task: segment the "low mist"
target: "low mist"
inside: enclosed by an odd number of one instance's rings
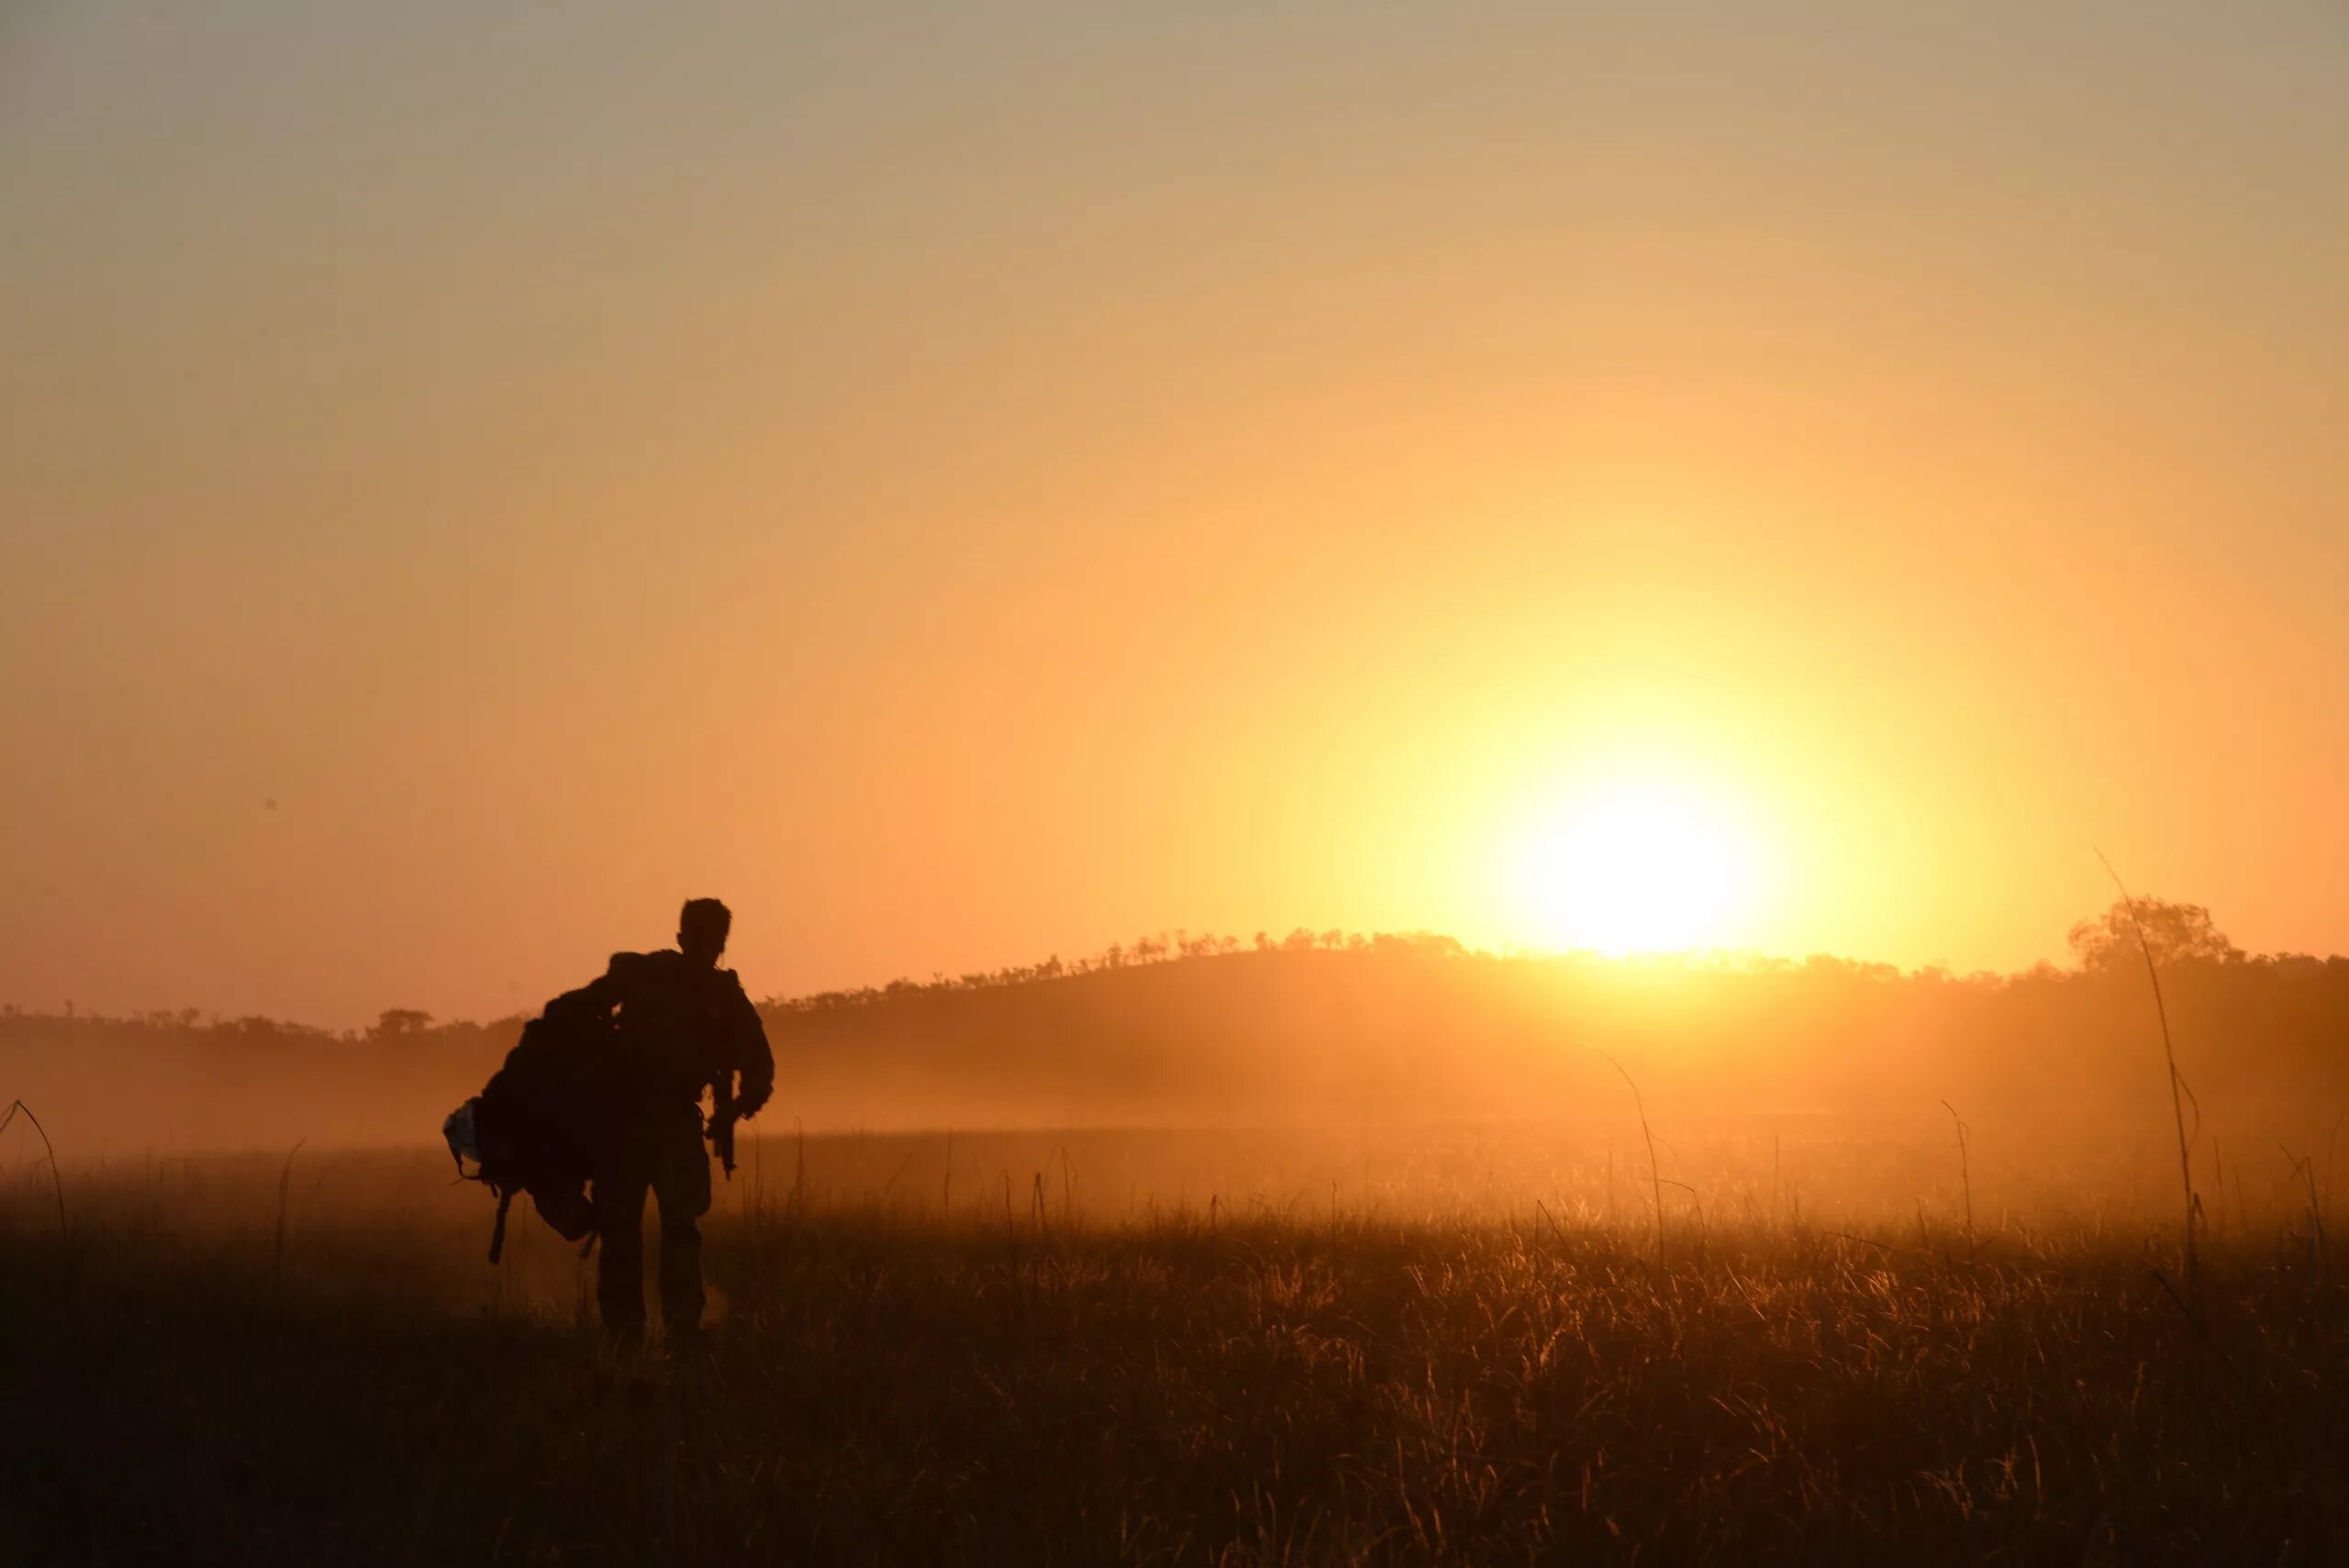
[[[2084,926],[2079,969],[1962,977],[1818,958],[1804,962],[1493,956],[1426,936],[1149,942],[1085,961],[774,1002],[762,1008],[779,1066],[775,1104],[746,1134],[746,1160],[772,1187],[783,1142],[836,1194],[876,1197],[1010,1181],[1017,1210],[1042,1180],[1067,1203],[1107,1212],[1153,1202],[1295,1202],[1303,1196],[1412,1206],[1520,1199],[1625,1204],[1620,1186],[1648,1168],[1640,1113],[1660,1143],[1656,1165],[1698,1201],[1787,1204],[1806,1179],[1815,1202],[1882,1195],[1898,1204],[1952,1175],[1958,1119],[1969,1128],[1982,1203],[2017,1202],[2048,1183],[2067,1202],[2162,1202],[2165,1161],[2175,1183],[2175,1137],[2159,1018],[2143,961]],[[435,1148],[441,1117],[486,1081],[524,1020],[449,1024],[395,1010],[366,1031],[339,1034],[262,1019],[62,1018],[11,1010],[0,1017],[0,1087],[34,1108],[67,1166],[206,1151]],[[2154,923],[2161,977],[2196,1151],[2257,1186],[2309,1157],[2326,1178],[2348,1094],[2349,961],[2244,956],[2220,941],[2188,945]],[[1048,1138],[1041,1149],[955,1168],[950,1139],[1022,1130]],[[1190,1134],[1083,1150],[1088,1129]],[[0,1149],[0,1167],[39,1155],[19,1129]],[[1834,1160],[1797,1173],[1788,1152],[1831,1148]],[[875,1169],[853,1151],[894,1132]]]

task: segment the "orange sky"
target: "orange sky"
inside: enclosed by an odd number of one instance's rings
[[[1157,929],[1437,928],[1487,945],[1548,941],[1518,886],[1527,843],[1597,779],[1653,776],[1714,801],[1756,867],[1725,942],[1977,968],[2061,955],[2064,928],[2107,899],[2096,843],[2144,890],[2199,900],[2254,949],[2348,947],[2344,595],[2349,580],[2349,20],[2333,6],[1470,5],[819,6],[225,4],[18,7],[0,43],[0,1000],[110,1010],[184,1006],[351,1023],[395,1004],[470,1016],[519,1011],[669,929],[680,896],[718,893],[738,906],[737,962],[761,995],[1074,953]]]

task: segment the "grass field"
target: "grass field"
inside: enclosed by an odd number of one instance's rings
[[[2132,1213],[1997,1201],[1997,1168],[1977,1171],[1972,1261],[1953,1179],[1911,1201],[1798,1207],[1789,1165],[1818,1173],[1831,1150],[1744,1145],[1710,1164],[1693,1147],[1659,1240],[1643,1162],[1586,1145],[1553,1171],[1509,1163],[1499,1143],[1465,1133],[1425,1157],[1453,1182],[1364,1188],[1376,1151],[1275,1159],[1261,1139],[1089,1136],[774,1140],[755,1151],[707,1227],[719,1320],[706,1363],[612,1358],[580,1314],[590,1267],[519,1209],[508,1267],[484,1265],[488,1202],[427,1156],[334,1154],[68,1167],[62,1239],[45,1166],[16,1167],[0,1214],[0,1560],[28,1562],[2326,1562],[2349,1540],[2349,1309],[2304,1194],[2296,1218],[2286,1182],[2243,1195],[2208,1240],[2199,1314],[2182,1309],[2169,1239]],[[1194,1180],[1247,1159],[1261,1180],[1224,1192]],[[1894,1152],[1836,1154],[1876,1184]],[[1318,1194],[1306,1171],[1348,1171]]]

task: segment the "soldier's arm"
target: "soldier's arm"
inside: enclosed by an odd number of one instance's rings
[[[606,1015],[626,1001],[635,987],[633,984],[643,960],[643,955],[631,952],[619,952],[612,955],[605,973],[568,996],[576,997]]]
[[[743,1120],[754,1117],[772,1095],[774,1070],[773,1056],[761,1018],[736,976],[733,980],[728,1003],[732,1064],[740,1073],[736,1101],[737,1115]]]
[[[607,1020],[625,999],[627,987],[622,977],[628,967],[623,962],[634,955],[616,953],[606,972],[583,986],[565,993],[548,1003],[543,1012],[547,1018],[583,1022],[590,1018]]]

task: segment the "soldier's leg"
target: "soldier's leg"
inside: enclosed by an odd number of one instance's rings
[[[701,1270],[701,1238],[698,1222],[710,1207],[712,1194],[709,1162],[697,1121],[692,1129],[664,1142],[653,1185],[661,1218],[660,1279],[665,1337],[674,1342],[698,1333],[705,1304]]]
[[[631,1341],[641,1340],[646,1319],[643,1283],[642,1216],[649,1182],[641,1168],[631,1165],[595,1180],[593,1194],[600,1247],[597,1269],[597,1299],[604,1328],[612,1337]]]

